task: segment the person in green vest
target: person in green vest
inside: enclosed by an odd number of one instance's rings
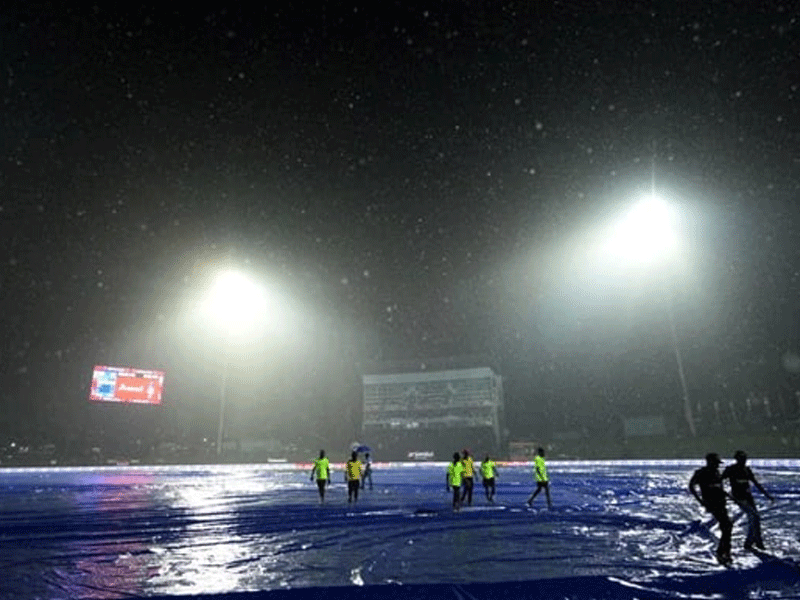
[[[484,459],[481,463],[480,468],[485,494],[489,503],[494,504],[493,500],[496,488],[495,489],[496,467],[494,461],[491,460],[488,454],[486,454]]]
[[[311,473],[311,481],[314,481],[316,474],[316,480],[320,498],[320,503],[324,503],[325,492],[326,488],[330,483],[330,470],[329,461],[325,454],[325,450],[320,450],[319,458],[314,461]]]
[[[345,478],[348,488],[348,503],[357,501],[361,483],[362,471],[362,467],[361,462],[358,460],[357,451],[352,451],[350,460],[347,461],[345,468]]]
[[[460,510],[460,491],[464,466],[459,453],[455,452],[451,463],[447,466],[446,487],[448,493],[452,487],[453,496],[452,505],[454,511]]]
[[[534,459],[534,473],[537,486],[527,501],[528,506],[531,507],[534,499],[544,489],[546,497],[548,508],[552,508],[551,499],[549,488],[549,479],[546,465],[544,457],[546,453],[542,447],[538,447],[537,454]]]
[[[462,481],[463,491],[461,495],[460,502],[462,506],[466,498],[468,506],[472,506],[472,499],[474,484],[474,463],[469,451],[470,450],[464,449],[462,453],[462,463],[464,468],[463,470]]]

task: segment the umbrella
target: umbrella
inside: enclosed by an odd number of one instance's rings
[[[360,445],[355,448],[354,449],[355,452],[362,453],[371,452],[371,448],[368,446],[364,445]]]

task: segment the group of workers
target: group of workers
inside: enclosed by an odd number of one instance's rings
[[[474,461],[468,449],[464,449],[461,454],[454,452],[452,462],[448,464],[446,476],[446,490],[453,493],[452,507],[456,512],[465,504],[472,506],[475,469]],[[365,489],[367,481],[371,491],[373,487],[370,455],[366,452],[363,466],[356,451],[352,451],[350,459],[345,463],[344,478],[348,486],[348,503],[357,502],[360,489]],[[534,473],[536,487],[526,502],[531,507],[534,499],[541,491],[545,491],[548,507],[552,507],[544,449],[539,446],[534,462]],[[313,462],[310,478],[313,482],[316,478],[320,503],[324,503],[326,489],[331,483],[330,464],[324,450],[320,450],[319,457]],[[497,473],[496,464],[487,453],[479,467],[485,494],[487,501],[493,504],[496,491],[496,481]]]
[[[471,507],[474,483],[474,462],[469,450],[464,449],[460,455],[457,451],[453,455],[452,462],[448,464],[446,478],[446,491],[452,490],[452,509],[457,512],[465,503]],[[552,507],[549,486],[549,481],[546,464],[544,458],[544,449],[539,446],[534,462],[534,475],[536,482],[536,487],[527,501],[528,507],[532,506],[533,500],[543,490],[546,495],[548,508]],[[487,501],[493,504],[496,490],[496,484],[495,480],[497,475],[496,466],[487,453],[480,465],[480,471]]]
[[[775,500],[758,481],[747,464],[747,454],[739,449],[734,455],[735,462],[720,472],[719,468],[722,462],[718,453],[706,454],[706,465],[695,471],[689,482],[689,491],[719,524],[721,535],[716,551],[717,560],[724,565],[731,564],[731,541],[733,524],[727,511],[727,499],[731,499],[741,508],[748,520],[748,529],[744,545],[745,550],[757,549],[764,550],[759,514],[750,489],[751,482],[771,501]],[[446,472],[446,490],[452,493],[452,509],[457,512],[465,504],[472,506],[475,468],[470,451],[465,448],[461,453],[455,452]],[[345,465],[344,476],[348,486],[348,503],[357,501],[359,489],[364,489],[367,481],[372,490],[372,473],[370,455],[366,453],[363,465],[358,458],[358,453],[354,450]],[[545,491],[548,508],[552,507],[544,448],[538,447],[533,466],[536,487],[526,501],[530,508],[539,492]],[[330,483],[330,465],[324,450],[320,450],[319,457],[314,463],[311,473],[311,480],[316,479],[321,503],[324,503],[325,489]],[[487,453],[479,467],[486,498],[489,503],[494,503],[497,472],[495,463]],[[724,484],[727,479],[731,492],[726,491]]]
[[[737,450],[734,455],[735,462],[720,472],[719,468],[722,462],[718,453],[710,453],[706,455],[706,465],[695,471],[689,482],[689,490],[701,505],[712,515],[719,525],[721,534],[716,551],[717,560],[725,566],[732,562],[731,553],[732,522],[727,512],[727,498],[731,499],[742,509],[748,520],[748,529],[744,544],[745,550],[764,550],[759,514],[750,489],[751,483],[757,487],[761,493],[771,501],[775,500],[756,479],[752,471],[746,464],[747,456],[743,450]],[[727,479],[731,492],[726,491],[724,484]]]
[[[474,486],[474,475],[475,469],[473,459],[468,450],[464,449],[461,454],[454,452],[452,462],[448,464],[446,476],[446,489],[448,493],[452,488],[453,498],[453,510],[458,510],[465,501],[471,506]],[[487,453],[480,466],[480,472],[482,477],[485,494],[488,501],[493,504],[496,488],[495,479],[497,474],[494,462]]]
[[[373,490],[372,475],[372,465],[369,453],[366,453],[364,463],[359,460],[357,451],[352,451],[350,459],[345,463],[344,478],[348,486],[348,503],[357,502],[360,489],[364,489],[369,481],[369,490]],[[324,503],[326,487],[331,483],[330,464],[324,450],[320,450],[319,456],[314,462],[311,473],[311,481],[316,480],[320,499],[320,503]]]

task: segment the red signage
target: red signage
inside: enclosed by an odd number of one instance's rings
[[[94,401],[151,404],[161,404],[164,379],[164,372],[124,367],[97,366],[94,369],[90,394],[90,399]]]

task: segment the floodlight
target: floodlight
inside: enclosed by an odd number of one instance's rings
[[[649,265],[673,254],[679,245],[675,229],[675,214],[673,209],[658,196],[652,195],[636,204],[611,227],[602,252],[610,258],[629,265]]]
[[[256,338],[263,335],[285,334],[293,312],[288,303],[277,290],[271,289],[239,270],[227,270],[221,272],[216,276],[198,304],[196,315],[206,325],[219,328],[230,343],[243,338]]]
[[[241,344],[268,342],[271,337],[282,338],[290,324],[293,311],[288,303],[278,292],[269,288],[241,271],[235,270],[226,270],[218,273],[196,306],[195,316],[202,321],[203,326],[215,327],[221,330],[223,343],[222,352],[224,359],[224,369],[220,394],[220,405],[216,452],[219,456],[222,451],[226,397],[226,390],[231,353]]]
[[[266,291],[263,287],[239,271],[226,271],[219,274],[214,281],[209,292],[204,309],[206,315],[222,326],[229,334],[236,334],[243,331],[263,314],[268,305]]]
[[[603,231],[599,251],[601,263],[605,268],[601,270],[606,276],[610,274],[608,267],[612,264],[617,272],[634,270],[641,268],[664,274],[674,272],[679,245],[675,208],[653,193],[633,206],[609,227],[607,231]],[[667,297],[667,313],[676,361],[684,399],[684,412],[692,437],[696,436],[695,426],[683,364],[677,337],[676,327],[669,296],[661,290],[660,294]],[[643,282],[638,280],[635,285],[642,286]]]

